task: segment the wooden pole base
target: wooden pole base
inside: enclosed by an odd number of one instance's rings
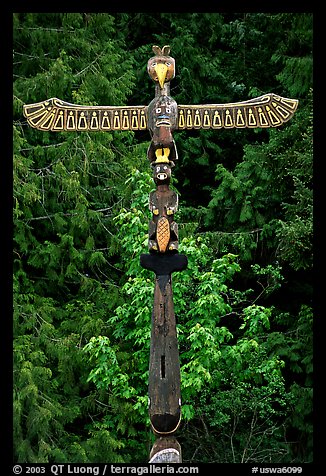
[[[172,437],[160,437],[156,439],[156,440],[151,450],[149,463],[182,463],[182,458],[181,447],[179,443],[176,438]]]
[[[180,445],[173,435],[179,427],[181,415],[180,368],[175,316],[174,311],[171,273],[187,269],[187,257],[178,253],[168,254],[151,254],[141,254],[140,261],[143,268],[153,271],[156,276],[155,280],[154,301],[152,317],[150,358],[149,369],[149,413],[152,429],[157,438],[150,453],[150,463],[178,463],[182,462]]]

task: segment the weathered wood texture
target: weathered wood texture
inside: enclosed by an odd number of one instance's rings
[[[149,410],[150,420],[154,431],[159,434],[173,433],[178,428],[181,416],[180,368],[179,361],[178,345],[176,331],[176,323],[173,302],[171,276],[166,275],[156,277],[155,284],[153,313],[152,318],[151,341],[149,371]]]
[[[187,266],[187,256],[180,254],[155,254],[141,254],[140,260],[143,267],[155,272],[155,283],[151,330],[151,340],[149,370],[149,385],[148,389],[149,399],[149,415],[153,430],[156,435],[173,435],[179,426],[181,416],[180,366],[176,327],[176,320],[174,311],[172,285],[172,272],[185,270]]]

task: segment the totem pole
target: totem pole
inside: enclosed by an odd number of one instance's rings
[[[88,131],[149,130],[151,139],[147,152],[147,156],[151,165],[156,189],[150,193],[149,206],[152,216],[149,226],[148,241],[148,253],[140,256],[141,266],[155,273],[154,301],[152,314],[148,393],[149,399],[149,415],[152,429],[156,439],[150,453],[149,463],[160,463],[164,462],[177,463],[182,462],[180,445],[175,437],[181,418],[180,368],[172,288],[172,273],[187,269],[187,256],[178,253],[178,226],[174,219],[174,215],[178,208],[178,195],[170,189],[171,171],[178,159],[178,155],[172,133],[176,130],[190,129],[251,128],[278,127],[291,118],[297,109],[298,101],[270,93],[247,101],[223,104],[179,105],[170,96],[170,81],[175,77],[175,60],[170,55],[170,46],[153,46],[154,57],[149,59],[147,69],[149,75],[155,83],[155,96],[148,106],[96,106],[76,105],[54,98],[33,104],[24,105],[24,114],[30,126],[45,131]]]

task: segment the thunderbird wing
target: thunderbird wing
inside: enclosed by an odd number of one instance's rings
[[[298,105],[298,100],[286,98],[270,93],[253,99],[241,102],[220,104],[188,105],[178,105],[178,129],[198,129],[202,128],[207,129],[234,128],[262,128],[277,127],[288,121],[292,117],[296,110]]]
[[[142,130],[147,129],[148,122],[147,115],[147,106],[89,106],[72,104],[61,100],[57,98],[52,98],[44,101],[32,104],[27,104],[23,106],[24,115],[29,125],[37,129],[45,131],[92,131],[129,130]]]

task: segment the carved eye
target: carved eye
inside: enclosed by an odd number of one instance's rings
[[[159,172],[160,171],[160,167],[158,167],[160,166],[156,167],[156,172]]]
[[[167,65],[165,66],[169,66],[167,67],[171,66],[171,63],[169,62],[164,63]]]
[[[158,63],[154,62],[151,64],[151,67],[155,67],[157,64]]]
[[[166,107],[166,112],[169,113],[171,112],[171,108],[170,107]]]
[[[156,113],[161,113],[161,108],[156,108]]]
[[[165,167],[162,169],[167,170],[167,166],[163,166]]]

